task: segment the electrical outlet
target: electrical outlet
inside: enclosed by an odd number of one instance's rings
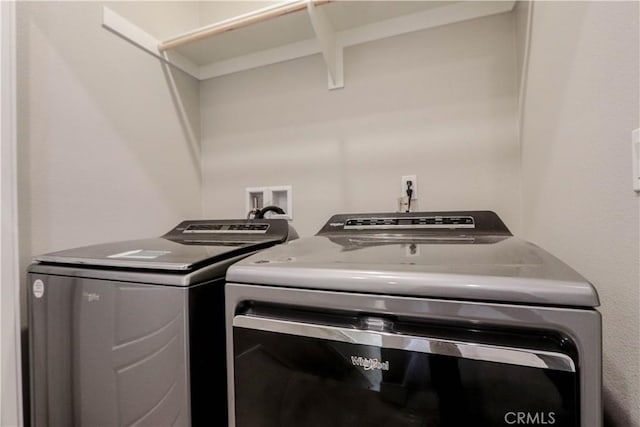
[[[406,176],[402,176],[401,181],[401,197],[406,197],[407,195],[408,183],[411,182],[411,188],[413,191],[411,198],[411,200],[417,200],[418,198],[417,175],[408,175]]]

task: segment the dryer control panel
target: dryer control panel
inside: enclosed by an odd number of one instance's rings
[[[350,233],[350,234],[362,232],[367,234],[384,233],[421,234],[425,233],[452,234],[483,234],[511,236],[510,231],[498,216],[492,211],[458,211],[456,212],[428,212],[349,214],[340,214],[332,216],[316,235],[321,235]]]

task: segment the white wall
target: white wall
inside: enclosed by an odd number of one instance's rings
[[[23,238],[30,246],[30,254],[116,239],[152,236],[166,231],[182,219],[201,215],[199,156],[199,83],[179,71],[163,67],[160,61],[101,27],[101,4],[97,2],[21,2],[18,9],[19,95],[20,104],[19,143],[21,150],[21,214]]]
[[[639,126],[640,61],[639,2],[535,2],[523,126],[523,155],[524,235],[567,262],[595,284],[599,292],[604,325],[604,369],[605,397],[608,425],[629,427],[640,425],[640,360],[639,229],[640,219],[638,198],[631,188],[631,131]]]
[[[15,80],[16,74],[15,53],[15,4],[11,2],[0,2],[0,88],[0,164],[0,330],[1,334],[0,355],[1,366],[0,375],[0,425],[8,427],[22,425],[20,338],[19,281],[18,257],[17,206],[16,150],[16,99]]]
[[[197,1],[119,1],[114,1],[102,2],[105,6],[111,9],[124,18],[159,40],[163,40],[171,37],[191,30],[200,26],[200,14],[201,2]],[[215,5],[219,1],[211,1],[207,2]]]
[[[532,0],[518,0],[513,10],[514,15],[516,50],[516,64],[517,62],[516,74],[518,89],[519,110],[521,110],[522,93],[524,84],[523,83],[526,73],[528,53],[528,43],[529,29],[531,14]]]
[[[257,0],[253,1],[247,0],[217,0],[213,1],[205,1],[199,2],[200,25],[204,26],[247,13],[252,12],[258,9],[264,8],[280,2],[279,0]]]
[[[202,156],[204,213],[207,217],[245,217],[244,187],[272,185],[293,185],[294,225],[301,235],[313,235],[332,214],[342,212],[395,211],[401,190],[401,175],[414,174],[418,176],[419,207],[423,210],[468,209],[491,209],[497,211],[515,233],[520,230],[519,193],[519,149],[516,131],[516,64],[513,14],[495,16],[413,33],[345,49],[345,89],[327,91],[327,72],[320,55],[312,56],[204,81],[201,85]]]
[[[94,243],[160,235],[185,218],[201,218],[201,194],[199,140],[199,82],[181,72],[165,68],[160,61],[101,27],[102,11],[100,2],[18,2],[19,207],[22,272],[34,254]],[[139,3],[140,8],[163,7],[163,3]],[[23,325],[27,321],[23,310]]]

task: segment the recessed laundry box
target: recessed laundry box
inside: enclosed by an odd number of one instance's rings
[[[513,236],[495,212],[482,211],[407,213],[345,214],[332,216],[315,236],[276,246],[239,261],[227,270],[226,310],[230,425],[235,427],[316,426],[431,426],[450,427],[471,426],[542,425],[595,427],[601,425],[601,319],[595,287],[568,266],[539,247]]]
[[[157,426],[226,425],[226,382],[224,308],[224,276],[229,265],[260,250],[297,238],[297,234],[285,219],[258,219],[254,220],[199,220],[182,222],[162,237],[111,243],[72,249],[38,256],[29,269],[29,328],[31,395],[31,417],[33,426]]]

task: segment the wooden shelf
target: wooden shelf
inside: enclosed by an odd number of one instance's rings
[[[274,16],[263,12],[245,15],[185,33],[161,42],[158,48],[162,51],[174,51],[190,58],[198,65],[204,65],[265,50],[287,45],[301,40],[314,39],[315,35],[306,8],[306,2],[298,1],[292,5],[302,5],[303,9],[296,8],[291,12]]]
[[[277,4],[226,20],[216,23],[211,24],[205,27],[193,30],[188,32],[171,38],[160,43],[159,50],[162,51],[168,50],[224,33],[267,21],[271,21],[301,11],[306,10],[308,1],[302,0],[295,0]],[[311,3],[316,6],[328,3],[330,0],[312,0]],[[279,25],[283,28],[288,25],[281,22]]]
[[[342,54],[345,47],[406,33],[510,11],[515,6],[515,1],[364,1],[290,0],[190,31],[164,40],[158,40],[106,7],[103,10],[103,26],[149,52],[201,80],[310,55],[321,53],[327,66],[330,89],[343,87]]]

